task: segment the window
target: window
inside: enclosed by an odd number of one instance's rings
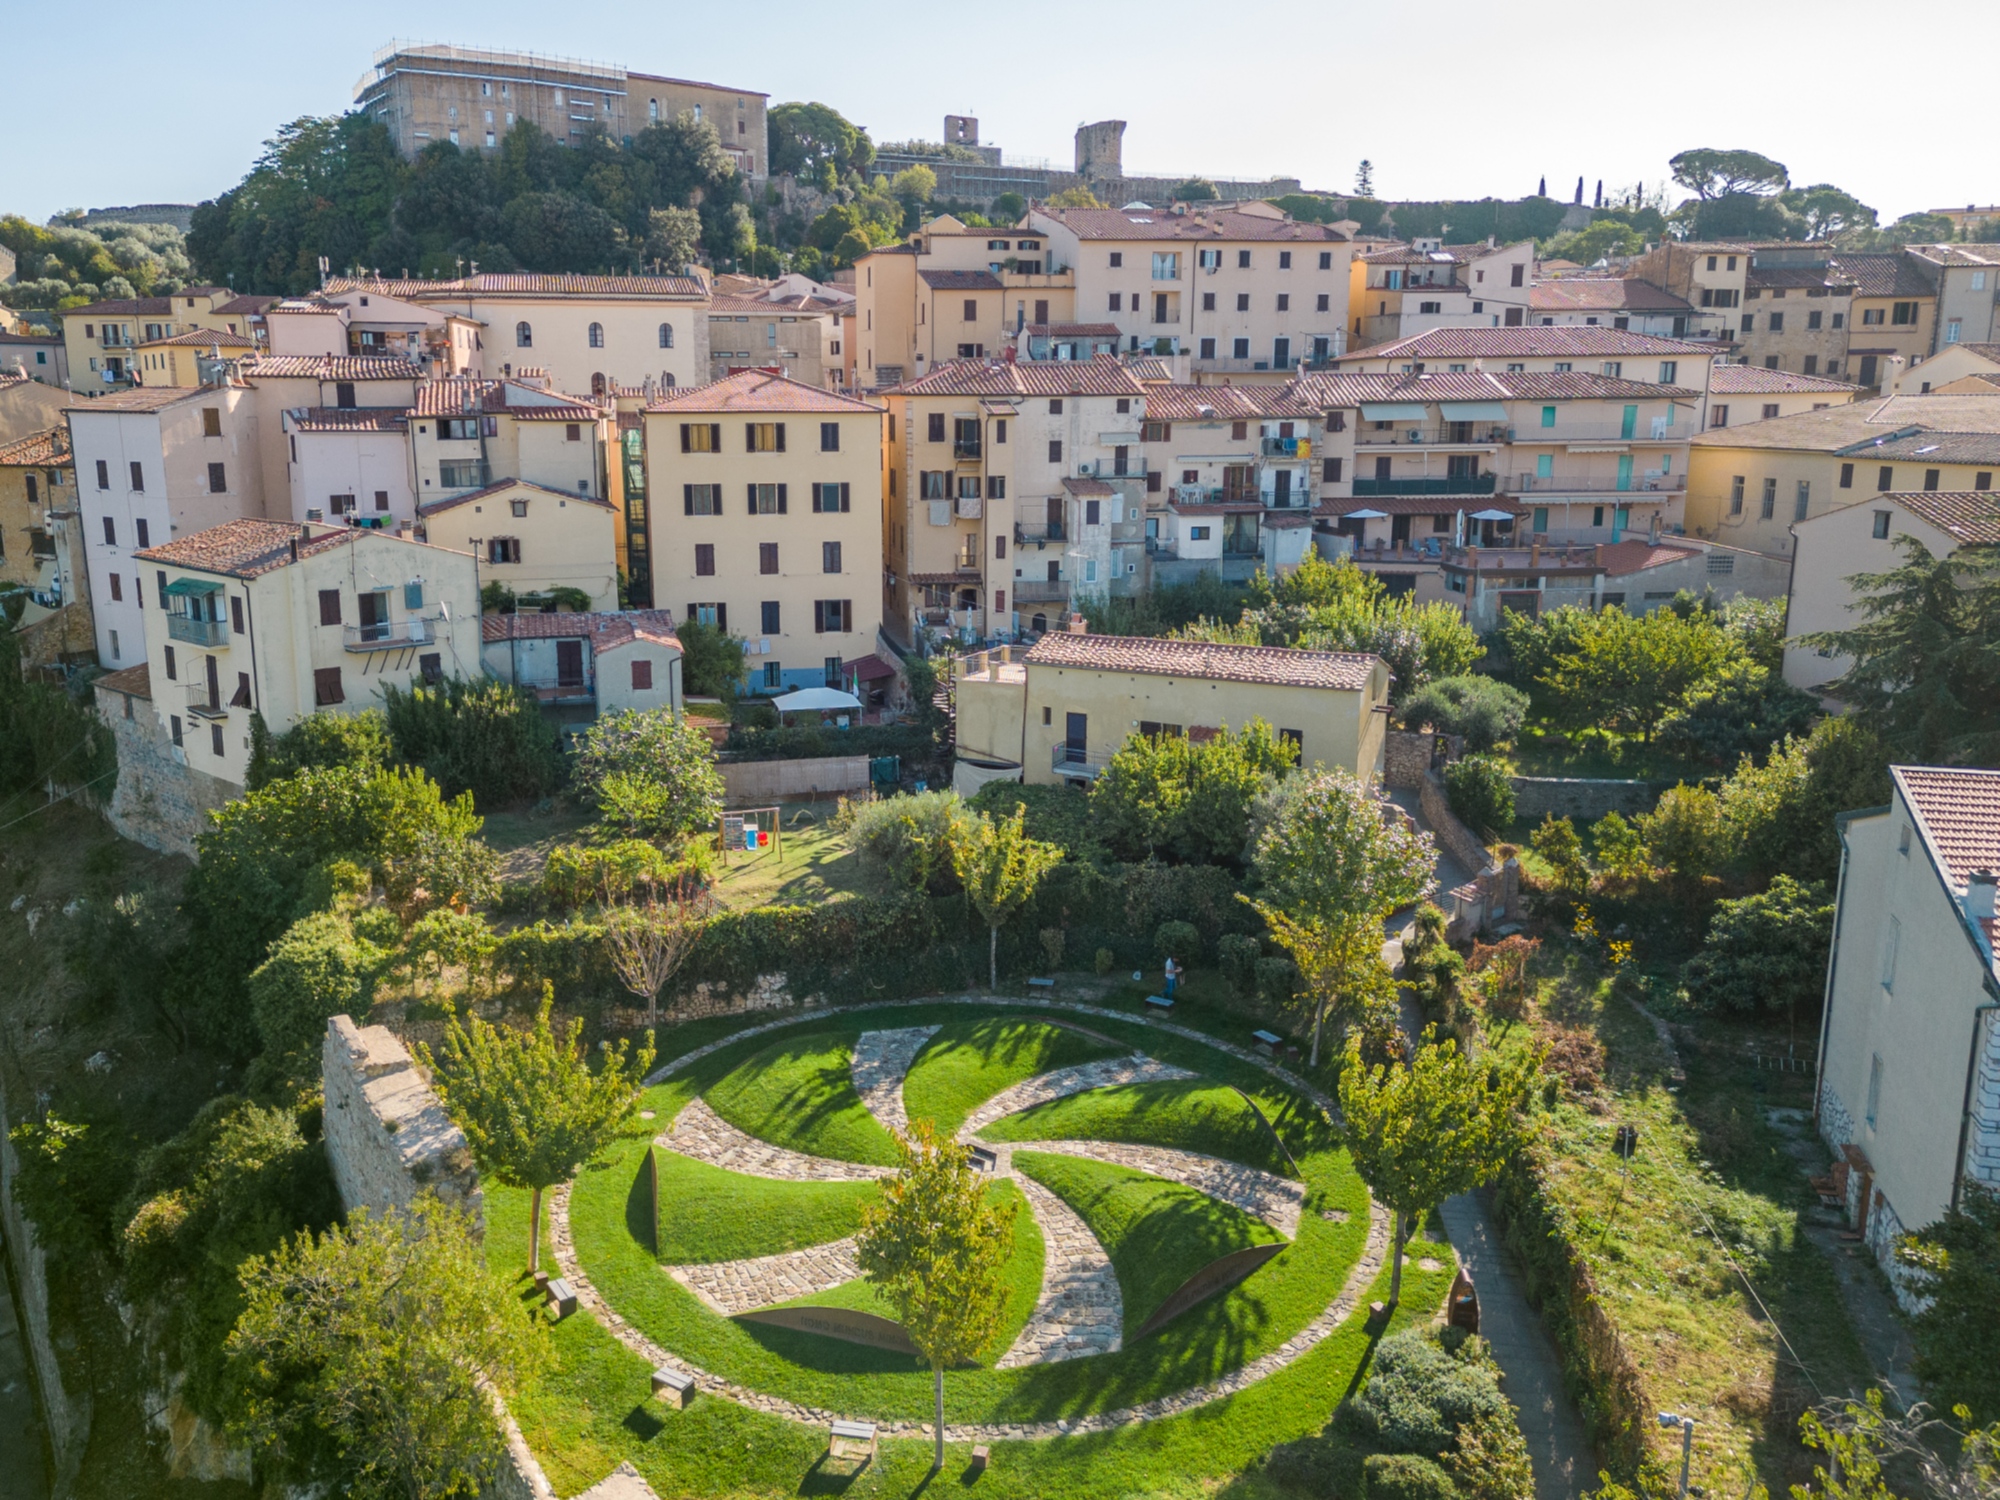
[[[1280,312],[1289,311],[1289,294],[1279,293],[1276,299],[1276,310]],[[1434,312],[1438,310],[1438,304],[1429,304],[1425,310]]]
[[[1961,342],[1962,330],[1962,321],[1955,318],[1947,321],[1944,343],[1955,344]]]
[[[1747,333],[1754,332],[1755,323],[1754,314],[1746,313],[1741,316],[1740,327],[1741,332]]]
[[[842,572],[842,544],[838,541],[824,541],[822,545],[822,571],[826,574],[838,574]]]
[[[754,453],[785,452],[785,423],[754,422],[746,424],[746,451]]]
[[[1232,341],[1232,357],[1239,360],[1248,359],[1250,342],[1246,336],[1245,338],[1237,338]]]
[[[1810,501],[1810,481],[1801,480],[1796,483],[1794,521],[1802,521],[1807,518]]]
[[[713,484],[686,484],[684,488],[684,514],[691,516],[719,515],[721,511],[721,499],[720,486]]]
[[[1007,422],[1005,418],[996,418],[993,425],[993,440],[996,445],[1004,445],[1007,441]]]
[[[1199,350],[1198,357],[1205,361],[1216,359],[1216,339],[1212,337],[1204,337],[1199,340]],[[1206,294],[1206,306],[1212,310],[1212,294]]]
[[[111,546],[116,546],[115,521],[113,517],[107,516],[102,518],[102,525],[105,544]]]
[[[1715,428],[1723,428],[1728,425],[1729,415],[1729,406],[1725,404],[1713,407],[1711,413],[1711,426]]]
[[[1110,292],[1108,300],[1108,310],[1112,312],[1118,312],[1122,310],[1123,304],[1123,295],[1119,292]]]
[[[762,601],[760,608],[760,619],[761,633],[768,636],[781,634],[781,601]]]
[[[588,327],[587,335],[589,348],[604,348],[604,331],[601,323],[593,322]]]
[[[1101,524],[1101,501],[1095,499],[1085,500],[1085,510],[1084,525],[1089,526],[1096,526]]]
[[[202,413],[204,437],[222,437],[220,408],[204,407]]]
[[[1207,525],[1196,525],[1189,528],[1190,540],[1208,540],[1211,536],[1212,528]]]
[[[1122,415],[1129,415],[1131,410],[1130,398],[1121,397],[1116,399],[1115,408],[1116,413]]]
[[[675,335],[673,327],[670,323],[663,323],[658,326],[658,347],[665,349],[671,349],[675,347]]]
[[[1867,308],[1862,311],[1862,323],[1864,327],[1882,325],[1886,319],[1886,310],[1879,308]]]
[[[852,600],[817,600],[815,604],[815,633],[844,633],[852,628]]]
[[[145,489],[143,469],[139,461],[132,461],[129,466],[130,476],[130,487],[133,492],[143,493]]]
[[[95,463],[97,486],[99,490],[109,490],[108,467],[106,460],[99,459]]]
[[[1237,268],[1249,268],[1251,264],[1251,252],[1247,249],[1240,249],[1237,256]]]
[[[962,322],[973,323],[978,321],[978,308],[976,299],[965,299],[963,303]]]
[[[567,423],[566,428],[566,441],[577,442],[581,440],[580,423]]]
[[[634,691],[649,691],[653,688],[652,673],[652,661],[644,659],[634,659],[631,663],[631,685]]]
[[[345,701],[341,671],[338,667],[314,669],[314,700],[317,707],[336,705]]]
[[[781,665],[776,662],[769,662],[764,665],[764,687],[775,690],[783,686],[782,672]]]
[[[1878,468],[1878,480],[1877,485],[1878,491],[1885,492],[1892,488],[1893,466],[1889,465],[1883,465]]]
[[[1662,361],[1659,366],[1658,384],[1669,385],[1675,383],[1677,376],[1678,361]]]
[[[1925,469],[1923,487],[1924,491],[1934,491],[1938,489],[1940,484],[1941,470],[1934,468]]]
[[[1059,465],[1063,459],[1063,442],[1059,439],[1051,439],[1048,443],[1048,462]]]
[[[927,416],[927,441],[940,443],[946,440],[946,417],[942,412],[932,412]]]
[[[1977,471],[1975,474],[1973,487],[1975,491],[1983,491],[1990,490],[1992,485],[1992,471]]]
[[[1322,459],[1322,482],[1329,483],[1339,483],[1342,479],[1343,459],[1335,457]]]
[[[515,334],[517,348],[531,348],[533,344],[533,334],[531,324],[526,321],[521,321],[516,323]]]
[[[685,453],[713,453],[720,451],[720,424],[682,423],[680,427],[681,451]]]
[[[783,484],[757,484],[747,486],[748,507],[751,514],[785,514],[787,510],[787,486]]]
[[[1774,518],[1778,480],[1774,477],[1768,477],[1763,480],[1760,508],[1760,518],[1766,520]]]
[[[715,602],[690,603],[685,618],[704,625],[712,626],[718,629],[727,630],[727,615],[726,604]]]
[[[778,543],[773,542],[761,542],[759,546],[759,575],[776,575],[780,572]]]
[[[1841,464],[1838,483],[1839,488],[1846,489],[1852,488],[1855,469],[1855,465],[1850,462]]]
[[[1885,511],[1875,511],[1872,518],[1872,537],[1879,540],[1888,538],[1890,533],[1891,512]]]
[[[1441,301],[1422,301],[1419,305],[1419,313],[1424,314],[1436,314],[1441,312]],[[1281,297],[1281,303],[1285,300]]]
[[[1151,275],[1153,280],[1177,280],[1179,276],[1180,255],[1175,252],[1154,252],[1151,257]]]
[[[1236,311],[1250,311],[1250,293],[1238,293],[1236,301]]]
[[[1279,269],[1290,269],[1292,265],[1292,252],[1288,250],[1279,252]]]
[[[340,590],[336,589],[323,589],[318,592],[320,625],[324,626],[339,625],[342,619]]]
[[[1914,301],[1899,301],[1892,304],[1890,320],[1893,326],[1915,326],[1918,321],[1919,302]]]
[[[1764,420],[1774,419],[1780,415],[1780,405],[1776,403],[1766,403],[1762,405],[1761,414]]]
[[[1732,477],[1730,497],[1730,515],[1739,517],[1743,512],[1746,482],[1745,477],[1740,475]]]
[[[1064,410],[1062,398],[1050,398],[1047,412],[1051,415],[1062,415]]]
[[[813,508],[816,513],[846,513],[850,508],[849,484],[843,483],[821,483],[813,485]]]
[[[1122,267],[1122,252],[1112,251],[1109,255],[1108,263],[1110,267],[1115,269]]]
[[[840,426],[838,422],[821,422],[820,427],[820,452],[840,452]]]
[[[715,548],[713,544],[699,543],[695,546],[695,576],[715,576]]]
[[[120,659],[120,650],[119,633],[115,630],[110,630],[109,635],[112,659]],[[175,728],[174,740],[176,744],[180,743],[178,729],[179,721],[177,717],[173,721]]]
[[[1807,330],[1817,330],[1822,327],[1823,315],[1820,310],[1812,310],[1807,313]]]
[[[1322,293],[1317,295],[1315,311],[1325,313],[1330,311],[1330,295]]]
[[[227,492],[226,474],[225,465],[220,462],[212,462],[207,465],[208,488],[210,494],[222,494]]]
[[[1605,377],[1618,378],[1622,377],[1622,361],[1606,361],[1601,364],[1601,372]]]
[[[1809,375],[1817,374],[1818,359],[1816,355],[1809,354],[1802,357],[1802,373]]]
[[[1982,270],[1976,270],[1971,273],[1969,285],[1971,290],[1984,290],[1986,286],[1986,272]]]
[[[1893,991],[1902,925],[1896,916],[1891,915],[1886,926],[1881,957],[1881,969],[1880,982],[1883,989]]]
[[[1782,332],[1784,328],[1784,314],[1780,312],[1773,312],[1768,315],[1768,331],[1773,333]]]
[[[112,601],[122,602],[123,598],[121,576],[115,572],[108,574]]]
[[[1540,426],[1545,429],[1553,429],[1556,425],[1558,408],[1554,405],[1544,405],[1541,409]]]
[[[1865,1115],[1867,1125],[1871,1131],[1877,1128],[1883,1070],[1883,1063],[1880,1054],[1873,1054],[1871,1058]]]
[[[518,538],[497,537],[489,540],[487,545],[488,561],[492,564],[518,564],[521,560],[521,544]]]
[[[939,500],[948,498],[945,482],[946,476],[943,471],[920,471],[920,498],[927,500]],[[894,480],[895,474],[892,469],[890,479]]]

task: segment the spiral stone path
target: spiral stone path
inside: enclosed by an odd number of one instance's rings
[[[899,1134],[909,1128],[901,1086],[915,1057],[929,1039],[942,1028],[937,1025],[922,1026],[865,1032],[856,1040],[851,1063],[852,1080],[866,1108],[886,1128]]]
[[[1028,1322],[1007,1352],[996,1363],[996,1368],[1012,1368],[1117,1351],[1122,1346],[1122,1297],[1116,1274],[1101,1245],[1086,1223],[1056,1194],[1028,1177],[1015,1177],[1016,1185],[1027,1199],[1044,1237],[1045,1263],[1040,1295]]]
[[[976,1109],[957,1133],[961,1140],[975,1136],[982,1128],[1004,1117],[1041,1104],[1086,1091],[1122,1085],[1192,1079],[1199,1076],[1185,1069],[1137,1053],[1128,1056],[1076,1065],[1037,1075],[1001,1091]]]
[[[670,1276],[685,1286],[713,1310],[727,1316],[818,1293],[859,1278],[856,1236],[769,1256],[723,1262],[688,1264],[665,1268]]]
[[[1078,1156],[1130,1168],[1193,1188],[1238,1208],[1272,1226],[1289,1239],[1296,1239],[1305,1186],[1253,1167],[1194,1152],[1150,1145],[1089,1140],[1015,1141],[1012,1148]]]
[[[752,1176],[795,1181],[872,1181],[894,1175],[896,1168],[847,1162],[803,1154],[758,1140],[725,1121],[701,1098],[690,1101],[680,1112],[673,1124],[656,1138],[657,1145],[709,1165]]]

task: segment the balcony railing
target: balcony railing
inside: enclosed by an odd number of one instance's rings
[[[1017,522],[1014,529],[1015,541],[1019,545],[1067,541],[1067,529],[1065,524],[1057,520],[1038,523]]]
[[[344,626],[344,647],[349,652],[364,652],[421,647],[435,644],[437,640],[437,616],[407,616],[398,620]]]
[[[1018,603],[1042,603],[1067,601],[1070,596],[1071,584],[1068,580],[1015,580],[1014,595]]]
[[[1107,752],[1090,752],[1086,746],[1061,741],[1052,747],[1051,760],[1052,770],[1060,776],[1093,779],[1105,768],[1111,757]]]
[[[228,644],[229,630],[225,621],[201,619],[170,612],[167,622],[168,635],[172,640],[205,647],[224,647]]]
[[[1291,370],[1297,368],[1301,362],[1299,357],[1291,356],[1281,360],[1266,358],[1196,357],[1196,364],[1206,372],[1250,372]]]
[[[982,443],[977,439],[968,440],[958,439],[953,443],[954,460],[962,462],[976,462],[982,457]]]
[[[1356,432],[1356,446],[1400,445],[1405,446],[1491,446],[1515,441],[1515,431],[1510,427],[1476,423],[1447,424],[1439,426],[1376,430],[1365,427]]]
[[[1645,473],[1621,478],[1616,475],[1550,475],[1522,474],[1514,476],[1507,487],[1507,493],[1524,494],[1602,493],[1607,494],[1642,493],[1678,493],[1685,490],[1687,482],[1686,474]]]
[[[1266,437],[1261,440],[1260,449],[1262,456],[1297,459],[1310,459],[1312,446],[1310,438],[1300,437],[1287,438],[1279,437]]]
[[[1144,478],[1148,471],[1144,458],[1130,457],[1122,470],[1117,468],[1114,460],[1102,459],[1083,462],[1078,465],[1078,477],[1091,477],[1107,479],[1126,478]]]
[[[439,486],[446,490],[483,488],[491,482],[489,466],[485,463],[465,461],[448,461],[440,463]]]
[[[1352,483],[1355,498],[1374,497],[1482,495],[1494,494],[1496,485],[1496,475],[1489,473],[1472,475],[1397,479],[1358,478]]]
[[[228,708],[227,701],[218,694],[212,698],[208,687],[201,683],[193,683],[186,686],[186,712],[192,716],[207,719],[221,719],[227,716]]]

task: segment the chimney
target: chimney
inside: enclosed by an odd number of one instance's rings
[[[1077,635],[1084,635],[1089,633],[1087,618],[1073,613],[1068,622],[1068,632]]]

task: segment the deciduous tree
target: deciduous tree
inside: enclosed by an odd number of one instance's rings
[[[575,756],[577,783],[596,801],[607,823],[623,833],[673,846],[712,823],[721,809],[723,786],[708,736],[691,721],[668,710],[627,710],[599,717],[585,735]]]
[[[627,990],[646,1004],[648,1025],[657,1024],[659,995],[690,955],[715,905],[711,895],[689,882],[650,893],[646,901],[610,906],[604,913],[604,938],[614,969]]]
[[[1018,804],[1011,819],[983,815],[965,830],[952,849],[955,868],[971,902],[989,927],[989,989],[997,992],[997,945],[999,929],[1030,900],[1043,874],[1063,859],[1062,849],[1029,838],[1024,831],[1025,806]]]

